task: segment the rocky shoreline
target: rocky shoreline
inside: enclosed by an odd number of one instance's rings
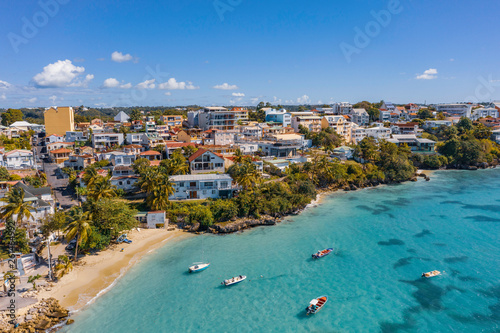
[[[69,311],[61,306],[60,306],[59,301],[54,298],[49,298],[47,299],[43,299],[29,308],[25,314],[17,317],[16,322],[20,325],[15,328],[9,323],[12,319],[3,312],[0,316],[0,333],[8,333],[43,332],[61,323],[66,322],[67,326],[73,322],[73,319],[68,319]]]
[[[199,223],[184,226],[184,230],[194,233],[200,234],[205,232],[215,234],[229,234],[260,226],[271,226],[280,223],[285,217],[300,214],[305,208],[293,212],[275,217],[264,215],[259,218],[240,218],[226,222],[216,223],[204,231],[201,231],[201,227]],[[325,194],[329,194],[338,191],[354,191],[366,188],[371,188],[383,185],[397,184],[402,182],[372,181],[368,181],[363,184],[348,184],[341,187],[334,187],[318,189],[318,197]],[[421,170],[424,171],[457,170],[474,170],[491,168],[495,168],[500,164],[496,160],[491,163],[484,162],[474,166],[464,166],[450,167],[433,170]],[[423,172],[414,174],[414,176],[407,180],[408,181],[416,182],[418,178],[422,178],[426,181],[430,181],[430,177]]]

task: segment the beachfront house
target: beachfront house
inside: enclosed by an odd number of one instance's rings
[[[175,191],[169,198],[171,200],[200,199],[204,199],[211,198],[215,199],[224,198],[231,198],[238,187],[232,184],[233,181],[230,175],[226,174],[199,174],[195,175],[176,175],[169,178],[174,185]]]

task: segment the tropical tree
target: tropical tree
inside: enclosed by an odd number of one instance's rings
[[[6,220],[10,218],[14,219],[14,215],[17,215],[16,223],[19,224],[26,218],[32,218],[31,210],[37,210],[33,207],[31,202],[24,202],[25,194],[24,189],[20,188],[12,188],[0,201],[1,201],[7,204],[0,208],[0,218]]]
[[[146,203],[151,210],[166,210],[169,206],[170,203],[168,197],[174,193],[174,189],[172,184],[169,180],[168,177],[163,175],[155,185],[152,190],[147,196]]]
[[[169,159],[163,160],[160,165],[168,175],[183,175],[189,173],[189,165],[186,157],[182,154],[180,150],[175,150],[172,154]]]
[[[110,176],[103,177],[99,176],[93,183],[91,187],[88,188],[88,196],[91,200],[97,201],[103,198],[109,198],[117,196],[116,190],[116,186],[112,185],[110,180]]]
[[[90,167],[86,168],[83,176],[83,180],[86,186],[88,187],[92,186],[94,182],[99,176],[95,167]]]
[[[55,269],[55,273],[57,278],[60,278],[70,272],[73,268],[72,264],[68,257],[65,255],[59,255],[57,265],[56,263]]]
[[[90,215],[88,211],[84,212],[81,207],[73,207],[70,211],[70,222],[66,229],[67,233],[66,235],[66,239],[68,242],[77,236],[77,240],[75,246],[75,253],[74,260],[77,260],[78,247],[82,241],[86,241],[92,231],[90,223]]]
[[[249,161],[245,161],[240,164],[234,164],[229,168],[228,172],[236,182],[240,185],[246,190],[252,187],[259,182],[260,178],[260,174],[257,169],[255,165]]]

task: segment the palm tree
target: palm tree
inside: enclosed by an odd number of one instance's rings
[[[93,200],[97,201],[103,198],[109,198],[114,197],[117,195],[115,191],[117,186],[112,185],[110,181],[110,176],[103,177],[101,176],[94,180],[93,184],[88,188],[88,196]]]
[[[244,156],[242,152],[238,147],[233,154],[234,159],[234,163],[236,163],[237,164],[242,162]]]
[[[98,177],[99,176],[95,167],[90,167],[86,169],[83,176],[83,180],[87,187],[88,187],[92,186],[94,182]]]
[[[74,260],[77,260],[78,247],[82,241],[86,241],[91,233],[92,233],[92,229],[90,223],[89,212],[84,212],[81,207],[74,207],[70,212],[70,222],[66,229],[67,233],[66,235],[66,239],[69,243],[76,235],[77,241],[75,245],[75,255]]]
[[[57,278],[60,278],[70,272],[73,268],[72,264],[68,257],[65,255],[60,255],[58,258],[58,262],[55,267],[55,270]]]
[[[6,220],[10,218],[13,219],[14,215],[17,215],[17,224],[20,224],[24,218],[32,218],[31,210],[37,210],[32,206],[32,202],[25,202],[24,198],[25,194],[24,189],[20,188],[12,188],[0,201],[4,202],[7,204],[0,208],[0,218]]]
[[[168,175],[180,175],[187,174],[189,170],[189,166],[186,159],[182,154],[180,150],[176,150],[172,154],[170,159],[166,160],[165,159],[163,165],[164,163],[165,170]]]
[[[151,210],[166,210],[169,206],[170,203],[168,197],[174,193],[174,189],[172,183],[167,176],[163,176],[149,194],[146,200],[147,204]]]
[[[255,185],[260,179],[260,175],[254,164],[249,162],[245,162],[239,165],[234,165],[230,168],[231,170],[229,171],[234,180],[246,190],[247,189]]]
[[[140,188],[147,193],[150,193],[157,187],[160,176],[159,171],[157,168],[149,168],[145,169],[140,178],[138,182],[138,187]]]

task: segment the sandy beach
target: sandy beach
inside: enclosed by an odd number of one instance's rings
[[[130,244],[113,245],[108,249],[96,255],[89,255],[80,259],[71,272],[63,277],[49,290],[42,291],[37,295],[38,299],[53,297],[59,300],[61,305],[67,308],[71,311],[76,311],[95,299],[109,289],[115,282],[120,277],[133,265],[137,262],[144,256],[168,242],[176,241],[188,237],[192,237],[192,235],[180,230],[170,231],[163,229],[142,229],[139,231],[135,230],[128,233],[128,238],[134,241]],[[120,252],[123,247],[124,251]]]

